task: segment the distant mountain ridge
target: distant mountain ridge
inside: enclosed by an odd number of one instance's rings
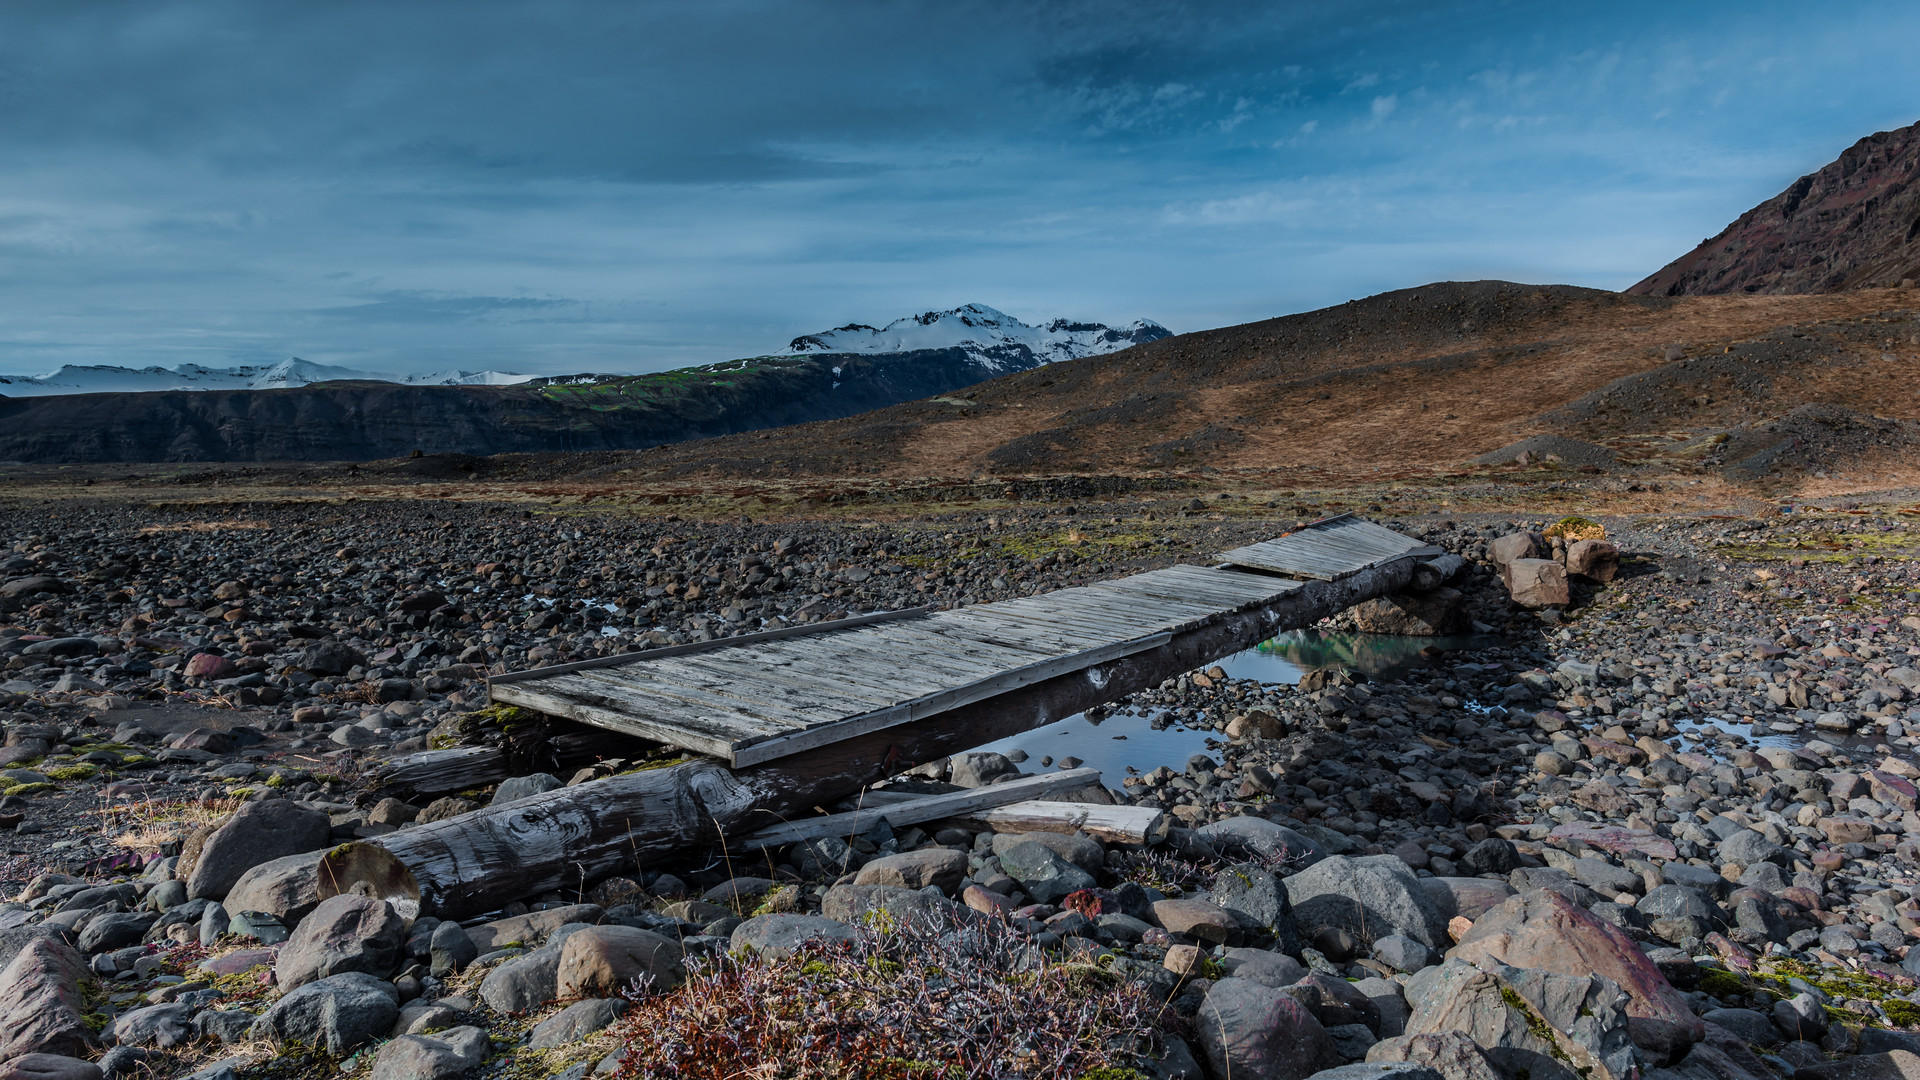
[[[914,399],[937,398],[1007,373],[1031,370],[1061,359],[1082,359],[1127,348],[1135,336],[1151,342],[1170,335],[1164,327],[1144,320],[1124,329],[1061,320],[1034,328],[978,304],[889,323],[896,331],[855,325],[796,340],[792,352],[639,375],[591,374],[513,378],[510,384],[426,385],[424,379],[352,381],[330,368],[325,379],[299,383],[311,370],[247,371],[246,380],[285,378],[281,386],[208,387],[93,393],[36,382],[26,394],[0,383],[0,462],[365,460],[404,455],[415,448],[431,454],[637,449],[692,439],[840,418]]]
[[[128,393],[191,390],[281,389],[335,381],[372,381],[410,385],[511,385],[528,381],[533,377],[510,372],[449,370],[398,377],[312,362],[295,357],[269,365],[244,365],[216,369],[198,364],[183,364],[171,369],[159,366],[136,368],[108,365],[67,365],[45,376],[0,375],[0,395],[23,397],[102,393]]]
[[[1746,212],[1718,234],[1627,290],[1631,294],[1657,296],[1710,295],[1740,293],[1791,294],[1831,293],[1859,288],[1893,286],[1920,276],[1920,124],[1863,137],[1823,169],[1800,178],[1779,195]]]
[[[788,348],[794,354],[835,353],[889,354],[931,349],[962,349],[995,373],[1023,370],[1042,364],[1103,354],[1173,336],[1170,330],[1151,320],[1137,320],[1122,329],[1101,324],[1059,319],[1035,327],[986,305],[966,304],[954,309],[905,317],[879,327],[856,323],[793,339]]]

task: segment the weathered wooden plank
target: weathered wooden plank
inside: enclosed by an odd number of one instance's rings
[[[553,715],[660,741],[723,759],[730,756],[737,741],[730,732],[719,732],[678,721],[668,724],[650,722],[646,717],[601,700],[582,700],[553,691],[544,683],[503,687],[512,696],[502,700]]]
[[[604,691],[651,703],[665,715],[669,710],[748,718],[775,727],[805,726],[818,709],[835,709],[847,705],[845,698],[792,704],[781,703],[764,683],[748,685],[761,693],[730,693],[731,679],[702,684],[687,672],[668,669],[669,662],[649,666],[647,671],[624,672],[601,669],[575,673],[565,678],[587,680]]]
[[[948,818],[977,828],[983,826],[998,832],[1014,833],[1027,832],[1084,833],[1104,842],[1137,845],[1158,843],[1167,836],[1172,822],[1163,811],[1149,807],[1031,800],[954,815]]]
[[[1076,654],[1040,661],[878,711],[821,724],[807,730],[774,736],[734,748],[731,759],[736,768],[759,763],[860,735],[924,719],[1062,675],[1083,670],[1106,661],[1157,648],[1166,643],[1172,635],[1166,632],[1110,644]]]
[[[493,676],[487,682],[509,683],[576,671],[729,648],[748,643],[827,633],[896,620],[926,617],[930,609],[923,606],[899,611],[876,612],[828,622],[797,625],[732,637],[648,649]]]
[[[891,801],[845,813],[796,819],[758,830],[740,839],[737,844],[748,851],[829,837],[855,835],[878,820],[884,819],[896,828],[987,809],[1006,803],[1021,802],[1057,792],[1077,790],[1099,782],[1100,770],[1082,767],[963,791]]]
[[[820,703],[805,708],[802,723],[810,723],[813,716],[836,709],[854,708],[897,700],[897,685],[871,686],[858,680],[818,678],[800,670],[792,662],[775,669],[764,663],[723,663],[701,657],[677,662],[685,665],[684,678],[699,678],[703,686],[733,688],[727,692],[750,693],[755,685],[766,687],[765,692],[789,695],[796,700],[812,700]]]

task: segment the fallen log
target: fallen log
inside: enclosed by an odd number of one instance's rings
[[[1083,833],[1105,842],[1138,845],[1157,843],[1165,839],[1172,823],[1163,811],[1148,807],[1041,801],[1036,800],[1009,804],[951,817],[958,823],[1008,833],[1030,832]]]
[[[359,845],[380,848],[369,860],[389,859],[417,885],[425,913],[459,919],[489,911],[513,899],[556,889],[573,889],[673,853],[759,831],[926,762],[1032,729],[1157,684],[1293,628],[1304,627],[1366,599],[1406,588],[1418,563],[1404,558],[1334,581],[1313,581],[1260,605],[1176,634],[1164,645],[1055,677],[933,717],[879,730],[735,772],[711,760],[687,762],[609,777],[421,826],[406,828]],[[396,877],[391,868],[373,876]],[[350,873],[340,887],[355,886]]]
[[[1414,591],[1426,592],[1438,588],[1460,574],[1468,565],[1466,560],[1457,554],[1448,553],[1416,564],[1411,586]]]
[[[1098,782],[1100,771],[1092,768],[1079,768],[944,794],[897,799],[885,797],[885,792],[866,793],[878,797],[876,805],[845,813],[799,819],[762,829],[742,838],[737,845],[748,851],[834,836],[852,836],[882,818],[895,828],[989,809],[1007,803],[1023,802],[1042,795],[1079,789]]]

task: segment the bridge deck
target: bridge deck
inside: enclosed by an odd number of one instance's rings
[[[1314,523],[1288,535],[1222,555],[1227,567],[1178,566],[1035,596],[930,613],[924,609],[890,612],[511,673],[489,679],[491,698],[718,757],[739,768],[930,716],[1163,645],[1174,635],[1270,602],[1315,580],[1331,581],[1390,560],[1440,553],[1380,526],[1350,517]]]

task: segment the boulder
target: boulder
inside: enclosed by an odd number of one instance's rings
[[[1002,776],[1010,776],[1018,773],[1018,767],[1004,755],[993,752],[969,751],[953,755],[949,760],[949,778],[951,783],[964,788],[976,788],[984,786]]]
[[[1282,953],[1298,953],[1304,944],[1293,919],[1287,890],[1279,877],[1253,864],[1239,864],[1217,874],[1207,891],[1206,899],[1234,914],[1244,925],[1261,929],[1275,939],[1274,947]]]
[[[1230,975],[1276,989],[1291,986],[1307,976],[1307,968],[1292,957],[1276,951],[1247,948],[1230,948],[1225,950],[1219,962]]]
[[[1283,991],[1243,979],[1229,978],[1218,982],[1208,991],[1195,1022],[1205,1061],[1212,1075],[1243,1080],[1300,1080],[1343,1063],[1327,1031],[1303,1004]]]
[[[1573,542],[1567,546],[1566,569],[1569,574],[1602,583],[1610,582],[1618,574],[1620,553],[1616,546],[1604,540],[1588,539]]]
[[[1526,1076],[1533,1080],[1637,1080],[1641,1066],[1627,1028],[1626,996],[1617,985],[1602,977],[1575,976],[1489,964],[1491,971],[1450,959],[1423,989],[1406,1026],[1407,1037],[1458,1031],[1473,1039],[1496,1069],[1507,1076]]]
[[[330,639],[315,643],[301,652],[294,665],[310,673],[320,675],[344,675],[354,667],[366,665],[366,658],[358,651],[342,642]]]
[[[262,862],[246,871],[226,894],[222,905],[230,911],[267,913],[288,925],[296,924],[318,905],[318,869],[325,850],[314,850]]]
[[[1422,943],[1402,935],[1394,934],[1376,939],[1373,945],[1373,957],[1397,972],[1410,973],[1420,970],[1435,962],[1436,956],[1434,950]]]
[[[89,973],[86,959],[71,946],[59,941],[37,936],[30,938],[0,973],[0,1060],[26,1054],[50,1054],[77,1056],[92,1048],[96,1039],[83,1018],[86,1009],[78,984]]]
[[[561,951],[559,946],[548,946],[502,961],[485,976],[479,989],[480,998],[496,1012],[514,1014],[531,1011],[556,998]]]
[[[462,971],[479,955],[479,949],[465,929],[455,922],[445,921],[434,927],[430,941],[429,952],[430,974],[438,979]]]
[[[287,989],[344,972],[363,972],[383,979],[391,975],[399,961],[405,936],[405,922],[387,902],[353,894],[342,894],[323,900],[307,918],[301,921],[280,951],[275,967],[276,983]]]
[[[1188,935],[1213,945],[1232,945],[1241,938],[1240,922],[1228,910],[1207,901],[1193,898],[1159,900],[1153,904],[1153,914],[1156,921],[1169,932]]]
[[[1445,1080],[1501,1080],[1478,1045],[1466,1033],[1459,1031],[1440,1031],[1384,1039],[1368,1050],[1367,1062],[1411,1062],[1431,1067]]]
[[[186,1003],[175,1002],[150,1005],[131,1010],[116,1017],[106,1030],[107,1035],[116,1045],[145,1046],[166,1049],[187,1044],[197,1035],[193,1023],[194,1008]]]
[[[1484,912],[1498,906],[1513,895],[1515,890],[1507,883],[1472,877],[1435,877],[1419,879],[1419,884],[1443,919],[1449,921],[1456,917],[1463,917],[1470,922],[1479,919]]]
[[[316,1047],[337,1058],[373,1038],[384,1036],[391,1029],[399,1013],[398,992],[394,985],[363,972],[348,972],[313,981],[288,992],[254,1023],[249,1037],[267,1041],[278,1047],[296,1045]]]
[[[1627,995],[1626,1010],[1634,1042],[1653,1056],[1657,1064],[1677,1059],[1705,1033],[1700,1019],[1625,931],[1591,914],[1558,892],[1544,889],[1516,896],[1481,917],[1449,956],[1472,963],[1497,963],[1569,976],[1596,975],[1608,979]]]
[[[1264,818],[1249,816],[1237,816],[1210,823],[1194,831],[1197,836],[1222,852],[1252,854],[1267,860],[1285,860],[1290,869],[1303,869],[1327,857],[1328,853],[1324,846],[1296,830]]]
[[[1571,601],[1566,569],[1551,559],[1518,559],[1505,567],[1505,582],[1513,601],[1523,607],[1535,609],[1566,605]]]
[[[1721,841],[1718,847],[1719,863],[1729,863],[1747,867],[1763,862],[1770,862],[1785,867],[1791,865],[1791,852],[1752,829],[1741,829]]]
[[[736,952],[754,952],[777,958],[787,956],[803,945],[815,942],[838,942],[850,944],[858,940],[857,931],[843,923],[819,916],[800,914],[768,914],[748,918],[733,930],[730,941],[731,949]]]
[[[1394,855],[1357,857],[1331,856],[1284,879],[1295,923],[1308,937],[1325,928],[1339,929],[1368,944],[1390,934],[1402,934],[1432,948],[1444,948],[1448,940],[1445,922],[1408,866]]]
[[[993,853],[1004,858],[1008,850],[1022,843],[1036,843],[1050,850],[1067,862],[1089,874],[1098,874],[1105,866],[1105,851],[1098,842],[1082,834],[1067,834],[1048,832],[1030,832],[1026,833],[996,833],[992,840]]]
[[[1463,595],[1459,590],[1443,586],[1424,593],[1397,593],[1362,602],[1348,611],[1355,627],[1360,632],[1412,636],[1439,636],[1459,633],[1466,629],[1468,624]]]
[[[627,991],[636,979],[642,980],[649,991],[660,992],[676,988],[685,980],[685,967],[680,944],[655,932],[621,925],[585,928],[568,936],[560,948],[561,957],[555,978],[559,998],[616,996]]]
[[[1894,1050],[1881,1053],[1863,1054],[1827,1063],[1801,1066],[1794,1071],[1794,1080],[1920,1080],[1920,1056],[1903,1050]]]
[[[853,926],[867,925],[869,920],[878,917],[923,927],[941,927],[953,923],[962,910],[951,901],[925,892],[892,886],[850,884],[833,886],[821,898],[821,914],[824,918]]]
[[[61,1055],[36,1053],[20,1056],[0,1065],[0,1080],[103,1080],[104,1075],[100,1066],[92,1062]]]
[[[498,806],[558,789],[566,785],[560,780],[547,773],[536,773],[510,778],[499,784],[489,805]]]
[[[374,1059],[370,1080],[453,1080],[480,1064],[490,1054],[491,1046],[486,1032],[474,1026],[459,1026],[429,1035],[412,1034],[399,1036],[382,1046]]]
[[[541,946],[556,929],[571,923],[598,924],[604,917],[604,910],[596,905],[575,904],[510,917],[466,928],[467,935],[480,952],[490,952],[515,943],[528,947]]]
[[[951,848],[933,847],[876,858],[863,866],[856,878],[855,884],[872,885],[887,885],[918,889],[930,886],[936,887],[944,894],[951,895],[967,873],[968,863],[966,854]]]
[[[281,797],[246,803],[206,838],[186,880],[188,898],[224,899],[247,872],[265,863],[328,846],[331,824],[326,813]]]
[[[1051,847],[1033,839],[1025,839],[1006,848],[1000,855],[1002,871],[1020,883],[1027,893],[1040,903],[1055,904],[1072,892],[1097,887],[1097,881],[1091,874],[1063,858]]]
[[[1503,569],[1518,560],[1533,559],[1541,552],[1541,538],[1536,534],[1529,532],[1518,532],[1499,536],[1487,544],[1488,559]]]
[[[628,1002],[614,998],[581,1000],[535,1026],[529,1033],[529,1046],[534,1049],[547,1049],[578,1041],[607,1027],[625,1011]]]

